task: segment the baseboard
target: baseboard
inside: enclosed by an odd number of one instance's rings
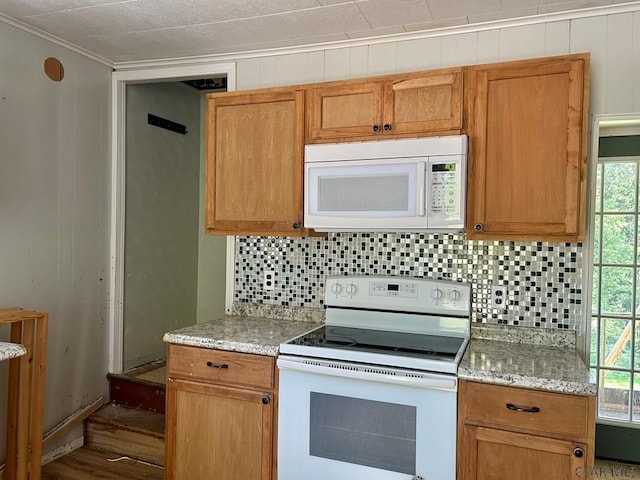
[[[84,444],[84,436],[79,436],[70,442],[56,448],[51,451],[46,453],[42,456],[41,465],[45,465],[55,460],[60,457],[65,455],[83,446]],[[4,464],[0,469],[0,480],[4,480]]]
[[[82,435],[69,442],[51,451],[44,454],[42,458],[42,465],[45,465],[77,449],[82,447],[84,444],[84,436]]]

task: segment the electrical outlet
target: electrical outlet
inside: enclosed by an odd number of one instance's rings
[[[268,270],[269,271],[264,271],[263,284],[263,289],[266,290],[274,290],[275,286],[275,276],[274,271]]]
[[[507,304],[507,294],[506,287],[502,286],[491,286],[491,308],[506,308]]]

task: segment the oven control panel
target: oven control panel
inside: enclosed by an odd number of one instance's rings
[[[427,279],[395,277],[365,276],[354,276],[352,277],[328,277],[325,292],[325,302],[326,306],[403,311],[425,313],[443,313],[459,315],[470,315],[470,285],[462,283]]]
[[[371,281],[369,284],[369,294],[376,296],[392,296],[412,298],[417,298],[418,294],[418,288],[415,283],[403,282],[377,281]]]

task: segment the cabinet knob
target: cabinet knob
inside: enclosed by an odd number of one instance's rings
[[[584,450],[581,448],[578,447],[574,449],[573,453],[576,458],[582,458],[584,455]]]
[[[389,130],[390,132],[392,128],[391,124],[384,124],[383,129],[388,132]]]
[[[373,125],[372,130],[374,132],[379,132],[380,130],[380,126],[376,124],[377,125]]]
[[[299,229],[301,228],[301,224],[299,222],[295,222],[295,224],[294,222],[292,226],[293,228],[294,229]]]
[[[263,396],[261,400],[262,404],[266,405],[270,403],[270,397],[266,396]]]
[[[480,232],[484,230],[484,225],[479,223],[474,225],[474,230]]]

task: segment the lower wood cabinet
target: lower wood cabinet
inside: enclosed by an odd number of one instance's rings
[[[276,401],[274,389],[275,362],[273,357],[215,350],[169,344],[166,425],[166,453],[165,480],[201,479],[230,480],[252,479],[267,480],[274,478],[274,425],[276,410]]]
[[[594,467],[595,397],[557,393],[465,381],[461,379],[459,388],[457,480],[522,480],[534,478],[570,480]]]

